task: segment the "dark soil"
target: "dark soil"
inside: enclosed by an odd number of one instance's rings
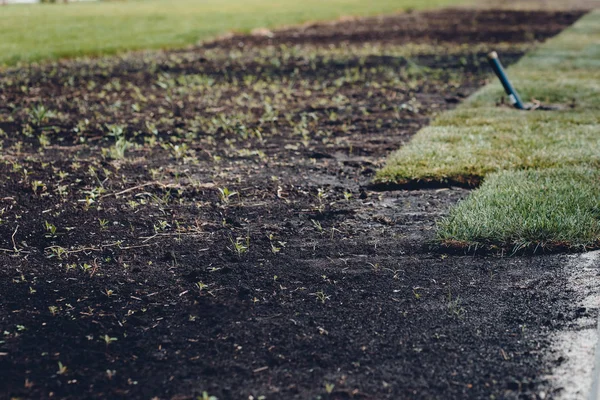
[[[250,37],[234,37],[228,40],[219,40],[206,47],[220,47],[224,44],[231,46],[252,45],[290,45],[312,43],[325,46],[330,44],[375,42],[382,43],[459,43],[463,44],[515,42],[529,42],[533,40],[543,40],[556,34],[572,23],[574,15],[581,15],[581,12],[517,11],[490,11],[474,12],[457,9],[423,13],[416,12],[399,15],[352,19],[342,22],[308,24],[301,28],[293,28],[278,31],[271,37],[258,34]]]
[[[456,188],[374,192],[365,189],[386,155],[407,140],[439,112],[452,107],[490,79],[484,54],[498,48],[506,65],[517,60],[526,50],[575,21],[582,13],[503,12],[452,10],[309,26],[276,32],[272,38],[239,36],[185,51],[132,54],[117,58],[71,61],[4,72],[0,77],[0,125],[3,154],[0,169],[0,330],[0,398],[194,399],[205,391],[219,399],[386,399],[538,398],[548,366],[544,357],[549,332],[568,323],[576,314],[565,290],[561,256],[511,259],[449,255],[429,250],[436,220],[469,191]]]

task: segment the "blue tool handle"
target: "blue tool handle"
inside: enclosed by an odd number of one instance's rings
[[[509,96],[510,101],[513,106],[518,109],[522,110],[526,109],[518,94],[514,88],[509,80],[499,59],[498,55],[495,51],[488,54],[488,58],[491,66],[494,71],[501,82],[506,92]]]

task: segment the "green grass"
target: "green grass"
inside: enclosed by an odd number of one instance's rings
[[[600,11],[595,11],[586,16],[572,27],[525,57],[509,70],[509,75],[525,100],[533,99],[566,106],[562,111],[537,111],[525,112],[506,107],[499,107],[495,104],[504,95],[500,84],[495,82],[483,88],[455,110],[442,115],[430,126],[420,131],[409,144],[390,156],[385,167],[377,173],[376,182],[380,184],[449,183],[475,186],[484,181],[483,186],[451,211],[450,217],[441,221],[437,239],[448,244],[462,246],[538,247],[595,247],[600,245],[598,224],[600,147]]]
[[[419,132],[408,145],[391,155],[385,167],[377,173],[376,182],[401,184],[418,181],[463,183],[478,182],[491,172],[508,169],[547,168],[562,165],[597,164],[600,159],[599,113],[600,103],[600,12],[594,12],[578,22],[570,29],[524,58],[509,70],[509,75],[524,100],[536,99],[546,103],[571,104],[574,99],[576,108],[562,111],[544,112],[524,112],[494,105],[504,95],[501,85],[496,82],[483,88],[457,109],[441,116],[430,126]]]
[[[376,181],[380,183],[404,184],[418,182],[446,182],[475,187],[488,173],[510,169],[550,168],[562,166],[587,164],[597,166],[600,162],[600,113],[590,110],[571,112],[518,112],[503,108],[488,109],[461,108],[440,118],[429,127],[418,133],[407,146],[390,156],[385,168],[378,172]]]
[[[0,65],[12,65],[17,63],[86,55],[112,54],[126,50],[183,47],[231,31],[247,32],[254,28],[265,27],[269,28],[315,20],[327,20],[349,15],[371,15],[417,9],[440,7],[470,2],[470,0],[312,0],[299,1],[270,0],[134,0],[126,1],[62,4],[0,6]]]
[[[582,167],[518,171],[503,171],[490,175],[479,189],[473,192],[470,197],[453,208],[449,216],[439,222],[438,238],[442,241],[453,246],[477,248],[495,246],[516,251],[526,249],[584,249],[598,246],[600,235],[600,170]]]

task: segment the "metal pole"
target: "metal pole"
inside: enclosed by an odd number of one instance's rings
[[[506,92],[509,96],[510,101],[513,106],[518,109],[523,110],[527,109],[524,105],[516,91],[509,80],[499,59],[497,53],[494,51],[488,54],[488,58],[491,66],[501,82]]]

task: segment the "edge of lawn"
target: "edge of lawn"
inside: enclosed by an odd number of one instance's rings
[[[428,127],[423,129],[405,146],[391,155],[384,168],[377,172],[374,185],[382,187],[448,185],[477,186],[482,182],[482,186],[452,209],[447,217],[438,222],[437,242],[449,249],[486,250],[505,252],[585,250],[600,247],[600,101],[600,9],[588,14],[562,33],[522,59],[507,71],[524,100],[536,99],[545,104],[559,105],[560,109],[553,111],[521,111],[495,104],[505,95],[498,81],[485,86],[455,110],[443,114]]]

